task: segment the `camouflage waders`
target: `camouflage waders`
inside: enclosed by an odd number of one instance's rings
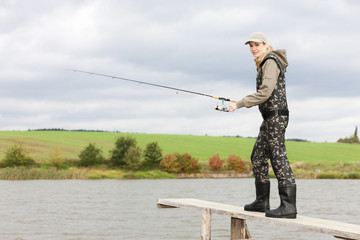
[[[285,87],[285,74],[281,62],[275,55],[269,54],[264,59],[261,66],[269,59],[274,59],[280,69],[280,73],[274,90],[269,99],[265,102],[259,105],[259,109],[264,119],[260,128],[260,131],[252,152],[251,159],[254,175],[257,182],[265,183],[269,182],[269,175],[268,177],[269,167],[268,160],[270,157],[271,164],[278,181],[279,186],[291,185],[295,184],[295,179],[287,157],[285,143],[285,133],[289,118]],[[262,71],[260,67],[257,79],[257,90],[262,83]]]
[[[280,186],[281,184],[282,186],[295,183],[295,179],[287,157],[285,145],[285,132],[288,122],[288,116],[283,116],[275,115],[264,120],[260,128],[260,132],[254,146],[253,151],[251,156],[251,160],[256,181],[259,181],[264,183],[269,182],[269,175],[268,177],[269,167],[268,160],[270,157],[271,164]]]

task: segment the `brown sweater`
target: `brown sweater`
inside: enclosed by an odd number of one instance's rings
[[[256,105],[258,105],[266,101],[271,95],[275,87],[280,71],[280,70],[276,63],[274,59],[268,59],[262,67],[263,75],[262,84],[257,92],[254,93],[245,97],[241,100],[236,103],[237,108],[245,107],[250,108]],[[288,65],[286,55],[286,50],[278,50],[271,52],[279,58],[285,70]]]

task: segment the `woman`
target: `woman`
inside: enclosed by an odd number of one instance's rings
[[[287,157],[285,145],[285,133],[289,118],[289,114],[286,96],[285,81],[285,72],[288,65],[285,50],[276,50],[268,44],[266,36],[263,33],[257,32],[250,36],[250,38],[245,44],[249,44],[251,52],[255,58],[257,70],[256,87],[257,91],[254,93],[245,97],[235,104],[230,105],[228,109],[231,113],[240,108],[245,107],[249,108],[258,105],[263,118],[259,134],[255,143],[251,157],[253,172],[255,177],[256,197],[255,201],[250,204],[245,205],[244,210],[251,211],[266,212],[266,217],[285,218],[296,218],[296,185],[294,176]],[[270,192],[269,167],[268,161],[269,157],[273,169],[278,181],[278,187],[280,198],[280,206],[274,210],[270,210],[269,199]]]

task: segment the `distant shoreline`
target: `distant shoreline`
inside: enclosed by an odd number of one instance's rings
[[[160,170],[126,171],[119,169],[91,168],[80,168],[72,167],[68,169],[58,169],[54,167],[46,167],[34,167],[30,168],[24,167],[0,168],[0,180],[51,180],[74,179],[150,179],[179,179],[212,178],[252,178],[252,172],[243,172],[243,173],[220,171],[215,172],[207,171],[196,173],[189,173],[171,174]],[[327,163],[312,165],[308,163],[296,163],[292,166],[296,179],[360,179],[360,162],[355,162],[353,163],[343,163],[331,164]],[[276,178],[272,170],[269,173],[270,178]]]

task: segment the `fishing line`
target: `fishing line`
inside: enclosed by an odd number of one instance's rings
[[[70,71],[71,71],[88,74],[104,77],[126,81],[131,82],[158,87],[173,90],[178,94],[179,91],[182,92],[208,97],[215,98],[213,99],[221,100],[223,106],[220,107],[218,106],[215,107],[215,110],[227,112],[228,111],[226,105],[225,107],[224,101],[227,101],[235,103],[237,102],[236,100],[232,100],[227,98],[221,97],[216,96],[199,92],[184,89],[172,87],[170,86],[162,85],[149,82],[142,81],[126,78],[99,73],[85,71],[74,69],[64,69]]]

